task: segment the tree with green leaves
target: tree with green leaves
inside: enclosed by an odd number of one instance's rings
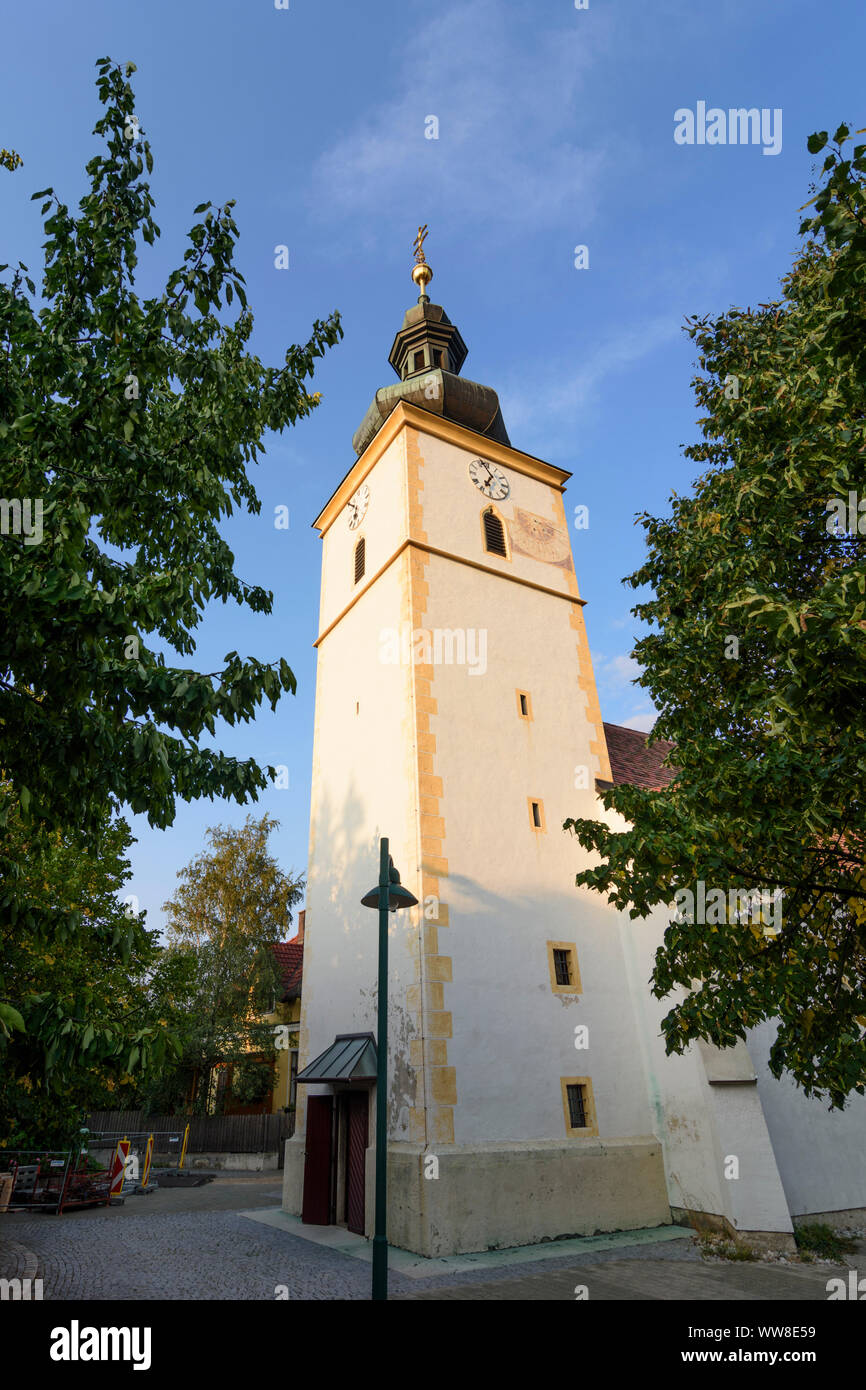
[[[22,932],[37,950],[69,947],[82,927],[81,914],[54,898],[29,893],[17,821],[37,840],[58,832],[84,852],[96,852],[108,813],[126,806],[160,828],[172,824],[177,798],[226,797],[241,803],[257,798],[276,772],[200,744],[218,721],[251,721],[265,700],[272,708],[296,683],[286,660],[264,661],[230,651],[217,671],[201,672],[182,662],[195,651],[195,632],[209,601],[232,602],[269,614],[273,595],[239,577],[219,524],[238,507],[256,515],[261,507],[249,474],[269,430],[281,431],[312,412],[320,398],[306,389],[317,360],[342,334],[337,313],[315,324],[308,343],[287,348],[283,365],[268,368],[248,349],[254,323],[234,256],[237,232],[232,203],[200,203],[181,262],[158,293],[140,298],[135,287],[139,254],[159,236],[148,179],[154,163],[129,82],[135,64],[97,63],[97,91],[104,110],[94,129],[103,146],[87,165],[89,187],[74,214],[52,189],[41,191],[45,256],[39,291],[23,263],[0,283],[0,778],[0,929]],[[0,1003],[25,1017],[7,979]],[[54,1042],[51,1029],[37,1043],[46,1056]]]
[[[122,1106],[141,1076],[156,1075],[180,1053],[164,1001],[151,990],[153,972],[160,955],[157,932],[148,930],[134,903],[120,896],[131,875],[128,852],[132,839],[126,823],[106,817],[89,853],[58,830],[38,835],[14,811],[6,818],[5,841],[19,868],[18,900],[78,921],[79,926],[62,940],[48,940],[6,919],[0,922],[0,1017],[0,1147],[62,1147],[75,1142],[86,1113],[94,1106]],[[0,796],[10,798],[9,790],[0,785]]]
[[[670,922],[655,961],[651,987],[659,999],[682,990],[662,1024],[668,1052],[681,1052],[698,1036],[725,1048],[765,1019],[779,1022],[769,1066],[839,1108],[866,1084],[866,418],[866,149],[841,125],[830,143],[826,132],[809,137],[810,152],[826,151],[818,187],[800,231],[805,240],[775,302],[687,321],[702,373],[694,381],[703,440],[685,452],[705,468],[689,497],[674,496],[670,518],[642,517],[649,554],[627,583],[653,592],[632,611],[654,628],[633,650],[659,714],[652,736],[675,741],[676,779],[661,792],[623,785],[605,792],[602,801],[629,822],[624,831],[584,818],[564,823],[599,859],[576,878],[637,918],[688,889],[696,903],[699,883],[727,894],[723,916],[701,922],[687,909]],[[737,893],[780,893],[782,930],[771,929],[755,905],[743,912]]]
[[[108,801],[126,804],[161,828],[171,823],[177,798],[227,797],[243,803],[268,785],[275,772],[198,745],[217,720],[249,722],[265,699],[272,707],[296,682],[285,660],[266,662],[229,653],[217,672],[204,673],[167,661],[166,650],[185,657],[195,649],[194,632],[208,601],[233,602],[269,614],[273,595],[237,576],[218,523],[237,507],[261,511],[246,465],[257,460],[266,430],[281,430],[310,413],[320,399],[305,388],[318,357],[341,336],[338,315],[317,323],[306,346],[288,348],[282,367],[266,367],[247,348],[254,322],[233,256],[238,233],[231,207],[201,203],[182,261],[159,294],[140,299],[134,289],[139,250],[159,235],[147,178],[154,160],[135,111],[130,74],[100,59],[97,86],[104,113],[94,128],[106,147],[87,164],[90,186],[74,216],[50,188],[40,193],[46,237],[40,308],[34,284],[21,266],[0,289],[0,485],[6,506],[0,544],[0,721],[3,771],[23,815],[48,826],[96,826]],[[241,308],[230,322],[228,310],[236,298]]]
[[[283,872],[268,846],[269,836],[280,824],[266,814],[259,819],[248,817],[243,827],[217,826],[208,829],[209,848],[179,872],[180,886],[164,908],[168,915],[166,965],[185,960],[192,963],[189,977],[195,981],[188,1001],[182,1060],[173,1090],[186,1089],[193,1110],[203,1114],[213,1103],[215,1068],[232,1066],[238,1073],[237,1097],[261,1099],[265,1072],[275,1057],[274,1027],[261,1019],[271,1011],[278,996],[279,977],[271,946],[289,934],[294,908],[303,896],[303,878]]]

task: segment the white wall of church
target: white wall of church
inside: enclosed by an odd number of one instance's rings
[[[353,557],[358,539],[364,537],[366,552],[365,584],[390,557],[405,537],[408,512],[404,439],[398,435],[383,451],[370,472],[365,476],[359,471],[370,490],[369,504],[361,523],[355,530],[349,527],[345,509],[327,530],[322,539],[322,573],[319,632],[324,633],[362,586],[355,585]],[[369,606],[354,620],[353,630],[356,635],[364,630],[366,640],[375,641],[378,630],[373,627],[376,617]],[[387,606],[382,610],[391,622],[395,614]]]
[[[651,1121],[631,1011],[626,1006],[620,942],[607,905],[573,885],[582,852],[561,827],[566,816],[591,813],[597,764],[588,746],[596,733],[585,717],[585,696],[580,689],[576,631],[569,624],[572,602],[434,555],[426,572],[430,590],[424,622],[431,627],[486,635],[486,669],[444,663],[436,667],[432,689],[440,710],[429,725],[436,736],[436,772],[444,779],[441,812],[445,822],[450,926],[439,933],[452,960],[453,981],[445,988],[454,1031],[448,1054],[457,1071],[456,1143],[561,1138],[566,1134],[561,1077],[590,1077],[601,1137],[648,1135]],[[484,552],[479,518],[487,502],[467,475],[473,452],[422,434],[423,526],[430,544],[568,594],[566,570],[516,553],[509,562]],[[507,522],[518,505],[561,526],[550,485],[512,470],[503,462],[512,491],[497,507]],[[547,942],[576,943],[582,994],[561,996],[551,989]],[[541,799],[546,825],[542,833],[531,828],[529,799]],[[533,720],[518,717],[517,689],[530,693]],[[587,1027],[589,1047],[575,1048],[575,1026]],[[575,768],[586,768],[580,789],[575,787]]]
[[[377,913],[361,905],[360,898],[378,882],[379,836],[389,836],[391,854],[410,890],[417,886],[417,813],[414,789],[414,744],[411,714],[411,667],[378,663],[378,631],[402,622],[406,603],[406,560],[404,556],[362,596],[319,646],[313,788],[300,1046],[301,1067],[329,1046],[337,1032],[376,1031]],[[397,913],[391,920],[389,1014],[394,1136],[405,1133],[411,1096],[406,1073],[410,1024],[405,1005],[406,989],[418,979],[417,911]],[[300,1086],[298,1096],[327,1088]],[[304,1118],[299,1104],[299,1130]]]
[[[653,1119],[653,1130],[662,1141],[671,1205],[680,1209],[709,1212],[730,1218],[731,1213],[722,1182],[719,1158],[720,1146],[713,1107],[697,1049],[691,1048],[682,1056],[666,1056],[660,1024],[672,1001],[655,1001],[648,988],[655,952],[660,943],[667,919],[662,912],[654,912],[649,918],[630,920],[624,913],[618,916],[630,993],[630,1002],[635,1017]],[[605,813],[599,802],[596,817],[623,826],[621,819]]]
[[[866,1097],[851,1095],[843,1111],[829,1111],[828,1102],[807,1097],[786,1073],[778,1081],[769,1072],[768,1059],[778,1026],[770,1021],[749,1032],[748,1044],[758,1077],[758,1088],[790,1209],[795,1218],[810,1214],[866,1210]]]
[[[744,1048],[738,1051],[747,1065],[739,1069],[742,1080],[716,1081],[722,1075],[733,1077],[738,1074],[727,1055],[709,1047],[690,1046],[683,1055],[666,1055],[661,1021],[675,1003],[676,995],[658,1001],[648,989],[656,950],[661,943],[670,915],[666,909],[655,909],[646,920],[622,918],[634,1008],[640,1031],[656,1132],[662,1140],[671,1206],[687,1211],[704,1212],[723,1217],[737,1230],[790,1235],[792,1225],[757,1085],[745,1078],[754,1075]]]

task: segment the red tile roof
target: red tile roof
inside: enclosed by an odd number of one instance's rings
[[[271,948],[281,977],[284,1000],[295,998],[300,994],[303,969],[303,943],[296,940],[272,944]]]
[[[604,727],[614,785],[627,784],[658,790],[670,783],[676,774],[675,767],[663,766],[664,760],[675,746],[671,741],[660,740],[647,747],[647,733],[604,722]]]

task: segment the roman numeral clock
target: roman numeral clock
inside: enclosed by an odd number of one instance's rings
[[[474,484],[484,495],[492,500],[503,500],[509,495],[510,489],[509,482],[503,470],[496,465],[488,462],[481,458],[476,458],[469,465],[469,474]]]

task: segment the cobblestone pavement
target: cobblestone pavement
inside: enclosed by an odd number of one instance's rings
[[[243,1211],[277,1206],[281,1200],[280,1174],[222,1175],[203,1188],[162,1190],[147,1196],[129,1196],[122,1207],[71,1212],[60,1217],[24,1213],[0,1216],[0,1277],[43,1278],[45,1300],[274,1300],[278,1284],[287,1286],[289,1299],[368,1300],[372,1272],[368,1263],[243,1216]],[[567,1257],[419,1279],[391,1271],[388,1290],[393,1299],[575,1300],[575,1285],[587,1285],[589,1300],[705,1300],[826,1299],[826,1280],[840,1270],[833,1266],[791,1267],[703,1262],[689,1238]]]

